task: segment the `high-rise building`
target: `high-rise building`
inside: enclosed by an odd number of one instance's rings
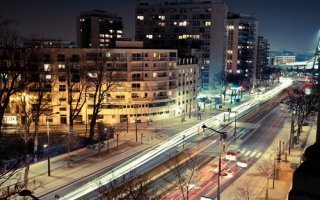
[[[198,57],[200,61],[201,73],[201,93],[208,95],[216,94],[220,90],[219,83],[221,83],[220,76],[225,70],[225,61],[226,27],[227,9],[224,1],[202,0],[160,1],[155,1],[137,0],[136,11],[136,39],[144,41],[146,47],[161,48],[171,48],[178,49],[179,57],[192,55]]]
[[[269,49],[269,45],[268,40],[261,36],[258,37],[258,42],[257,59],[256,76],[258,81],[266,80],[268,79],[268,75],[266,72],[266,68],[269,64],[268,63]]]
[[[41,38],[43,39],[34,39],[26,40],[24,43],[24,47],[27,48],[70,48],[71,44],[70,42],[66,41],[59,40],[46,38]]]
[[[228,24],[227,28],[228,32],[227,49],[227,71],[229,80],[230,80],[236,84],[247,84],[254,85],[256,80],[256,73],[258,37],[258,23],[254,16],[242,14],[230,13],[228,15]]]
[[[115,41],[123,37],[123,25],[122,18],[114,14],[101,10],[92,10],[94,11],[82,12],[77,18],[77,44],[79,48],[110,48],[115,47]]]

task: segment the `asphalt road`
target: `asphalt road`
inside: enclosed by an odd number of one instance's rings
[[[276,149],[276,144],[273,144],[274,138],[276,137],[284,123],[288,112],[281,111],[277,105],[277,100],[273,103],[272,103],[245,117],[238,122],[246,122],[251,124],[246,124],[237,129],[237,138],[236,142],[233,142],[228,146],[226,151],[229,149],[237,149],[240,153],[242,157],[250,157],[249,167],[253,165],[259,158],[270,146],[274,145]],[[197,181],[191,181],[190,199],[198,199],[202,196],[211,197],[216,197],[217,191],[217,173],[215,173],[213,169],[218,163],[217,159],[218,151],[218,146],[216,142],[215,145],[210,145],[200,156],[200,160],[211,155],[211,161],[202,167],[199,163],[199,168],[194,179]],[[161,178],[154,183],[155,187],[159,190],[163,190],[165,188],[169,190],[166,195],[169,199],[182,199],[182,194],[173,173],[168,173],[167,175]],[[232,161],[226,161],[222,155],[222,174],[226,175],[230,173],[232,176],[222,176],[221,180],[222,190],[225,188],[245,172],[245,168],[236,167],[236,162]],[[229,132],[233,132],[233,129],[229,128]],[[213,141],[218,138],[212,138]],[[231,173],[226,170],[230,169]]]

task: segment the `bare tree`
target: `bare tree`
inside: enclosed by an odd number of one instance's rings
[[[67,86],[67,98],[69,109],[69,130],[67,131],[68,135],[67,141],[68,161],[68,166],[70,166],[70,149],[73,145],[75,140],[74,139],[78,137],[74,135],[74,121],[76,120],[80,113],[83,107],[86,102],[87,96],[87,90],[88,88],[86,79],[85,74],[85,70],[78,65],[72,65],[70,61],[66,67],[65,71]]]
[[[262,176],[266,177],[267,181],[266,188],[266,199],[268,199],[269,182],[269,181],[272,176],[274,172],[273,165],[274,161],[270,158],[271,159],[265,159],[261,161],[262,162],[258,164],[257,168],[259,172],[260,172]]]
[[[168,178],[164,178],[165,181],[173,185],[176,185],[180,189],[182,196],[183,200],[187,200],[189,199],[189,195],[192,182],[196,181],[198,177],[196,176],[197,172],[197,168],[198,164],[199,164],[198,159],[193,157],[190,152],[187,152],[180,155],[181,156],[176,156],[170,157],[166,165],[167,168],[170,169],[170,173],[172,174],[173,181]]]
[[[100,185],[102,186],[99,187],[99,191],[102,195],[101,199],[112,200],[116,199],[119,200],[142,200],[140,199],[149,200],[160,200],[162,196],[154,193],[152,189],[153,187],[152,183],[149,182],[150,178],[145,174],[136,175],[133,173],[128,173],[130,174],[124,176],[118,180],[115,180],[105,186]]]
[[[27,97],[26,98],[27,94],[23,93],[18,97],[14,99],[19,99],[19,104],[22,120],[22,125],[18,128],[18,132],[21,136],[24,145],[23,154],[23,158],[21,162],[17,158],[14,164],[9,166],[1,165],[0,172],[1,173],[0,178],[0,199],[5,199],[18,194],[21,190],[25,189],[34,190],[41,187],[41,183],[34,181],[30,184],[29,178],[30,160],[30,156],[33,152],[33,139],[30,133],[30,128],[33,121],[33,115],[32,108],[29,106],[31,103]]]
[[[18,92],[25,88],[29,83],[28,71],[26,65],[23,64],[24,54],[23,50],[19,49],[19,45],[20,37],[16,31],[12,30],[11,26],[12,22],[9,20],[5,19],[0,16],[0,137],[2,134],[2,129],[4,120],[4,116],[7,109],[10,103],[10,98]]]
[[[122,69],[117,66],[115,60],[117,59],[111,55],[109,51],[105,50],[105,51],[101,50],[100,54],[96,52],[92,54],[92,58],[91,58],[94,62],[94,66],[88,66],[88,83],[90,96],[92,99],[93,106],[93,110],[90,123],[89,144],[93,144],[94,140],[94,132],[99,113],[101,112],[103,105],[108,105],[111,101],[111,94],[115,89],[115,87],[120,85],[121,77],[121,73]]]
[[[254,186],[249,183],[251,182],[246,181],[246,182],[236,189],[236,190],[233,194],[233,199],[236,200],[251,200],[255,199],[256,194],[257,195],[254,189]]]
[[[28,92],[33,100],[32,107],[33,116],[34,124],[34,151],[35,161],[37,158],[38,142],[38,138],[40,122],[40,117],[45,115],[48,116],[53,115],[53,108],[59,104],[52,103],[52,98],[51,93],[55,83],[56,83],[56,72],[54,68],[52,68],[51,63],[50,53],[40,50],[34,49],[30,49],[30,52],[28,52],[28,56],[29,60],[28,59],[29,70],[32,71],[31,78],[31,82],[28,88]]]
[[[297,139],[299,138],[302,130],[302,127],[304,123],[307,118],[311,113],[311,112],[315,110],[316,101],[316,97],[314,94],[306,95],[304,91],[300,89],[296,88],[292,88],[292,89],[287,91],[287,93],[289,98],[288,105],[289,103],[289,108],[291,112],[291,122],[290,143],[290,147],[294,145],[294,139],[293,141],[294,133],[297,133]]]

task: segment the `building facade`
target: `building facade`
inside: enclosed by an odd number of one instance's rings
[[[227,9],[224,1],[211,1],[205,0],[189,1],[155,1],[137,0],[136,11],[136,39],[144,41],[146,47],[161,48],[170,48],[179,49],[179,57],[190,56],[198,56],[201,69],[201,81],[200,85],[202,94],[213,95],[218,90],[216,82],[220,82],[219,75],[225,70],[225,61],[226,25]]]
[[[239,84],[248,83],[255,86],[256,78],[257,50],[258,46],[258,23],[254,16],[242,14],[230,13],[228,15],[228,24],[227,28],[228,32],[227,49],[227,62],[226,69],[229,77],[233,77],[232,83]]]
[[[266,74],[266,67],[269,66],[269,60],[268,62],[269,52],[269,45],[268,40],[261,36],[259,36],[258,38],[258,42],[257,61],[257,69],[256,71],[257,83],[261,82],[264,80],[265,80],[269,79],[268,74],[267,72]]]
[[[69,116],[70,107],[68,103],[68,76],[67,69],[70,68],[72,72],[72,78],[75,82],[75,86],[76,90],[72,100],[72,104],[78,103],[77,98],[77,94],[86,83],[82,79],[86,77],[95,77],[94,69],[103,61],[103,65],[108,67],[115,66],[117,78],[113,87],[107,93],[108,101],[104,101],[98,117],[98,121],[102,121],[107,124],[113,124],[123,122],[127,122],[132,123],[135,119],[143,122],[171,117],[188,113],[195,110],[197,105],[196,98],[198,93],[199,66],[196,59],[190,58],[178,59],[177,50],[153,49],[132,48],[128,49],[121,48],[108,49],[102,48],[96,49],[92,48],[82,49],[62,49],[44,48],[38,49],[41,53],[41,59],[32,59],[34,52],[33,50],[27,50],[28,58],[27,65],[33,72],[34,82],[38,81],[38,77],[43,77],[45,83],[46,91],[44,98],[47,105],[46,113],[51,113],[49,119],[52,124],[69,124]],[[94,87],[89,87],[86,97],[86,101],[75,120],[75,124],[88,124],[92,116],[93,108],[93,100]],[[30,84],[28,90],[23,92],[31,107],[36,100]],[[17,116],[17,123],[21,124],[23,120],[21,116],[17,115],[19,108],[15,105],[11,105],[12,109],[5,116]],[[47,117],[43,115],[39,124],[44,124]],[[17,104],[13,97],[12,104]],[[15,99],[22,95],[20,92]]]
[[[82,12],[77,18],[77,44],[79,48],[110,48],[115,47],[115,41],[123,37],[123,25],[122,18],[114,14],[101,10],[92,10],[94,11]]]

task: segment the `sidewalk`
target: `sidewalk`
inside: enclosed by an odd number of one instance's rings
[[[277,175],[275,181],[274,188],[272,188],[273,183],[272,180],[272,176],[269,180],[268,199],[271,200],[286,200],[290,189],[291,189],[292,179],[293,173],[300,161],[300,159],[306,146],[313,144],[315,140],[316,128],[316,121],[312,121],[314,122],[308,126],[304,126],[303,131],[298,142],[291,151],[290,155],[287,155],[287,162],[285,162],[285,154],[282,154],[281,157],[282,161],[278,165],[277,170],[278,168]],[[272,153],[274,147],[270,146],[269,148],[256,163],[252,166],[221,194],[221,199],[224,200],[234,199],[236,191],[238,194],[240,190],[246,190],[248,186],[248,194],[251,199],[266,200],[266,188],[267,182],[266,177],[261,176],[260,172],[258,171],[257,166],[265,159],[269,158]],[[290,119],[287,117],[285,125],[281,130],[277,138],[275,138],[273,143],[276,143],[277,140],[283,140],[288,137],[288,133],[290,132]]]

